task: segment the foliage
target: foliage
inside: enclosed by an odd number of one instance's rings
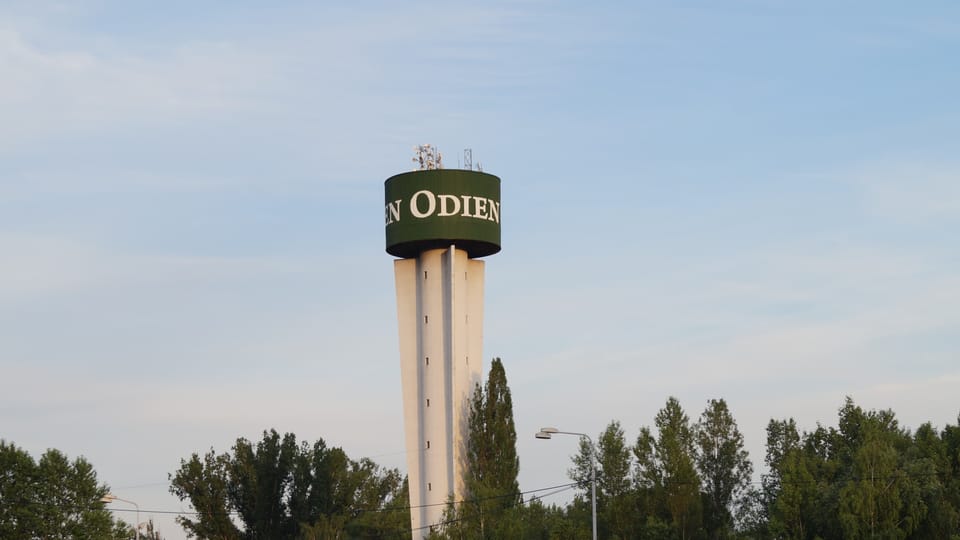
[[[466,501],[454,501],[444,518],[445,526],[433,536],[452,538],[509,538],[520,534],[521,524],[516,507],[520,501],[518,478],[519,462],[516,452],[516,432],[513,417],[512,398],[502,361],[494,358],[484,387],[477,386],[470,404],[466,445],[465,483],[467,488]]]
[[[696,460],[703,484],[705,505],[704,523],[708,536],[714,539],[729,538],[733,532],[734,499],[746,494],[753,470],[748,454],[744,448],[744,440],[724,400],[710,400],[696,427],[696,437],[698,449]]]
[[[580,490],[567,506],[547,505],[535,498],[524,501],[518,487],[512,402],[502,363],[497,359],[484,386],[476,389],[471,406],[467,501],[449,505],[444,527],[428,535],[432,539],[482,540],[491,539],[585,540],[591,538],[590,466],[596,460],[599,537],[607,539],[674,540],[739,539],[769,540],[862,539],[960,539],[960,423],[939,430],[927,422],[912,433],[901,426],[891,410],[864,410],[848,398],[839,409],[836,427],[818,425],[810,431],[800,431],[794,418],[769,420],[766,431],[766,472],[758,485],[752,485],[753,469],[737,424],[724,399],[712,399],[693,425],[677,399],[670,397],[654,417],[652,426],[642,426],[632,446],[621,423],[612,420],[595,439],[596,447],[583,438],[569,474]],[[322,440],[310,447],[270,431],[258,445],[240,439],[231,454],[196,456],[182,463],[173,487],[197,507],[201,517],[182,520],[192,534],[206,538],[256,538],[249,530],[268,538],[409,538],[408,512],[364,512],[359,509],[406,507],[406,488],[396,471],[384,471],[369,460],[352,461],[339,449],[326,447]]]
[[[114,519],[101,500],[108,492],[108,487],[97,482],[96,474],[91,464],[81,457],[71,461],[57,449],[48,449],[37,462],[25,451],[0,439],[0,538],[26,538],[62,539],[83,538],[125,539],[126,525]]]
[[[635,501],[631,476],[633,462],[632,447],[627,444],[625,434],[619,422],[613,420],[598,437],[595,449],[586,438],[581,439],[578,454],[574,456],[574,467],[570,472],[570,476],[578,485],[582,492],[581,497],[589,504],[592,462],[596,464],[598,528],[599,535],[608,538],[628,538],[636,526],[633,522]]]
[[[164,540],[160,534],[151,518],[146,522],[140,524],[139,540]],[[137,532],[133,526],[119,520],[115,523],[114,532],[114,538],[122,538],[126,540],[132,540],[138,537]]]
[[[938,434],[929,423],[922,425],[913,436],[900,426],[891,410],[865,411],[848,398],[839,411],[837,428],[818,427],[809,433],[798,434],[794,420],[772,421],[768,427],[767,458],[770,474],[763,484],[769,517],[769,530],[773,537],[791,539],[834,538],[856,539],[959,538],[956,502],[960,496],[955,482],[956,472],[950,461],[950,439],[956,427],[949,426]]]
[[[310,445],[305,442],[298,445],[293,434],[281,435],[270,429],[256,445],[243,438],[237,440],[230,453],[218,454],[212,449],[202,457],[194,453],[171,477],[171,492],[182,500],[189,500],[197,514],[193,517],[181,516],[176,518],[190,536],[201,538],[244,539],[275,538],[331,538],[353,535],[360,537],[380,537],[394,534],[399,529],[408,529],[409,514],[406,508],[406,485],[398,471],[383,469],[368,459],[350,460],[340,448],[328,448],[322,439]]]
[[[681,539],[693,538],[699,529],[701,522],[700,479],[696,469],[696,454],[694,431],[677,399],[671,396],[655,418],[657,437],[653,436],[649,428],[642,428],[634,450],[637,461],[638,484],[652,492],[648,498],[655,507],[666,508],[672,526]]]
[[[520,492],[517,477],[519,470],[519,460],[516,453],[516,433],[513,416],[512,398],[502,361],[494,357],[483,392],[477,385],[471,405],[468,423],[467,450],[467,486],[469,491],[488,490],[502,496],[498,503],[503,508],[514,505]]]
[[[632,489],[631,473],[633,461],[631,447],[627,444],[625,434],[619,422],[613,420],[599,437],[597,447],[598,457],[598,511],[602,517],[605,532],[604,537],[613,538],[628,538],[635,527],[632,518],[635,499]]]
[[[848,398],[838,413],[837,427],[816,426],[812,431],[801,433],[794,419],[769,420],[765,462],[768,470],[758,487],[751,484],[753,467],[743,446],[743,437],[724,399],[710,400],[696,425],[691,426],[678,401],[671,397],[654,418],[654,427],[641,427],[630,459],[623,460],[623,431],[618,422],[613,422],[598,436],[596,452],[583,440],[569,473],[583,490],[566,509],[565,518],[575,527],[574,538],[589,526],[589,463],[594,456],[598,462],[599,535],[604,538],[676,539],[688,538],[813,539],[916,539],[939,538],[960,540],[960,427],[949,425],[939,432],[930,424],[921,425],[914,434],[900,426],[892,410],[865,411]],[[632,484],[624,491],[624,462],[633,464]]]

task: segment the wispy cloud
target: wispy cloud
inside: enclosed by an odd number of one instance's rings
[[[77,48],[49,50],[32,42],[14,28],[0,26],[0,69],[4,74],[4,83],[0,88],[0,112],[5,120],[0,127],[0,143],[9,148],[16,143],[23,144],[41,136],[56,134],[86,134],[108,132],[119,128],[169,122],[186,117],[200,117],[248,108],[257,101],[258,92],[271,81],[271,64],[265,57],[226,43],[195,43],[178,46],[158,57],[137,56],[119,48],[103,50]]]
[[[0,265],[4,272],[4,279],[0,285],[0,297],[9,302],[21,299],[35,299],[40,296],[58,295],[83,290],[89,292],[128,287],[153,287],[163,284],[216,281],[229,278],[260,276],[267,274],[286,275],[306,272],[303,262],[271,257],[256,258],[248,257],[184,256],[177,255],[118,253],[83,237],[59,236],[32,234],[0,233],[0,245],[5,246],[0,255]]]
[[[932,221],[941,222],[960,222],[960,163],[893,162],[876,165],[854,173],[854,182],[862,190],[864,203],[868,212],[897,222],[912,224]]]

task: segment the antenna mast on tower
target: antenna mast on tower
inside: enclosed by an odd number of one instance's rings
[[[438,149],[429,144],[414,146],[415,157],[411,160],[419,166],[414,170],[425,170],[442,169],[442,156]]]

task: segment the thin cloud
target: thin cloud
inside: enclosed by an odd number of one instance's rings
[[[32,42],[14,29],[0,27],[0,68],[4,73],[4,84],[0,89],[0,110],[6,120],[0,128],[0,141],[8,146],[25,144],[39,137],[67,133],[100,133],[137,125],[166,123],[187,117],[200,117],[247,109],[257,102],[257,95],[271,79],[270,64],[265,57],[224,43],[195,43],[177,47],[160,58],[136,56],[118,49],[101,51],[79,49],[47,50]]]
[[[0,296],[9,300],[82,291],[92,292],[108,288],[156,286],[164,284],[207,282],[267,275],[282,276],[308,272],[304,262],[276,257],[230,257],[119,253],[86,238],[36,234],[0,233],[0,244],[5,248],[0,254],[0,264],[3,268],[5,278],[0,285]]]
[[[960,164],[946,163],[892,163],[871,167],[856,173],[854,183],[862,190],[864,204],[868,212],[898,222],[910,224],[924,223],[932,221],[941,222],[957,221],[960,217]]]

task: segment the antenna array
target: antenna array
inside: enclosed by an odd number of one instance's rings
[[[411,160],[419,166],[416,170],[423,170],[442,169],[442,156],[438,149],[429,144],[414,146],[415,157]]]

